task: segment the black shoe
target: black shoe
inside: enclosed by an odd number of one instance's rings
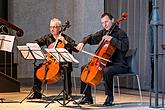
[[[42,94],[37,92],[33,92],[35,93],[30,97],[26,98],[29,99],[41,99],[42,98]]]
[[[83,97],[76,103],[81,104],[93,104],[93,99],[91,95],[91,97],[87,97],[85,96]],[[75,102],[74,104],[76,104]]]
[[[56,99],[59,100],[64,100],[65,97],[65,101],[66,100],[71,100],[69,101],[73,100],[71,95],[67,95],[64,97],[62,96]]]
[[[103,105],[106,106],[113,106],[114,105],[113,102],[113,96],[107,96],[107,97]]]
[[[73,101],[73,96],[72,95],[68,95],[66,98],[66,100]]]

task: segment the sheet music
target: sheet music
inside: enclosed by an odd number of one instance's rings
[[[15,37],[16,36],[6,35],[0,35],[0,50],[11,52],[12,52],[13,45]]]
[[[35,51],[36,50],[41,50],[40,46],[36,43],[26,43],[26,44],[30,49],[31,50]]]
[[[50,55],[55,56],[53,57],[57,59],[57,61],[61,62],[65,62],[65,60],[59,55],[57,51],[53,48],[49,49],[51,48],[45,48],[45,49]],[[69,62],[70,62],[70,61],[69,60]]]
[[[17,46],[18,50],[20,50],[21,54],[22,54],[23,58],[28,59],[34,59],[32,55],[29,51],[29,50],[28,46]]]
[[[71,62],[79,63],[79,61],[73,57],[74,56],[70,54],[66,49],[62,48],[56,48],[58,52],[62,54],[63,55],[63,59],[64,57],[67,61],[70,60],[71,60]]]
[[[36,59],[45,59],[45,57],[41,50],[41,49],[37,43],[27,43],[26,45],[22,46],[17,46],[17,47],[21,52],[24,58],[27,59],[34,59],[35,58]],[[34,58],[32,57],[34,56]]]
[[[49,53],[54,55],[55,58],[60,62],[65,62],[65,60],[66,60],[67,62],[75,62],[75,63],[79,63],[79,61],[73,57],[65,48],[56,48],[56,49],[52,48],[50,50],[49,48],[44,49]],[[65,58],[63,59],[63,58]],[[64,60],[64,59],[66,59]]]
[[[36,43],[29,43],[25,44],[30,48],[31,51],[32,49],[32,52],[35,58],[38,59],[45,59],[45,57],[41,50],[40,46]]]

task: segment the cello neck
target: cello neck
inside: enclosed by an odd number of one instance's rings
[[[57,38],[53,46],[53,48],[57,48],[56,47],[59,41],[59,39]],[[58,36],[58,37],[61,36],[61,32]]]

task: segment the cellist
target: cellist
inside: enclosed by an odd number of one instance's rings
[[[64,48],[68,50],[71,54],[73,50],[74,51],[77,52],[77,50],[75,48],[76,45],[74,40],[70,37],[62,33],[60,33],[62,28],[62,25],[60,20],[56,18],[52,18],[54,19],[51,19],[50,24],[50,33],[41,37],[41,38],[35,40],[34,42],[36,42],[39,46],[44,47],[46,46],[48,49],[48,47],[52,47],[56,44],[54,44],[58,39],[58,43],[57,41],[56,46],[61,43],[64,44]],[[41,89],[42,82],[36,77],[37,68],[38,69],[43,65],[41,64],[40,64],[35,68],[34,75],[35,73],[34,78],[34,92],[33,96],[32,96],[27,99],[38,99],[42,98]],[[64,79],[64,81],[66,85],[66,87],[64,88],[67,93],[67,94],[71,95],[72,91],[71,73],[72,71],[72,63],[69,62],[68,64],[67,71],[67,79]]]
[[[102,104],[105,106],[112,106],[113,104],[114,97],[113,96],[113,75],[119,73],[124,73],[128,71],[128,66],[124,58],[127,51],[129,47],[129,43],[127,35],[122,29],[121,30],[117,24],[110,34],[109,31],[115,20],[114,20],[113,16],[108,13],[104,13],[101,17],[101,24],[103,28],[103,29],[93,34],[91,34],[86,37],[84,37],[76,47],[77,50],[81,51],[85,45],[86,44],[94,45],[99,44],[103,41],[108,41],[112,44],[111,45],[115,47],[116,49],[113,55],[110,59],[113,62],[108,62],[106,66],[105,70],[103,74],[103,79],[105,83],[105,95],[107,95],[107,97],[104,103]],[[85,96],[79,100],[79,104],[92,104],[93,102],[93,100],[91,92],[91,86],[81,81],[81,88],[80,92],[81,94],[85,94]],[[81,73],[84,68],[84,65],[81,69]]]

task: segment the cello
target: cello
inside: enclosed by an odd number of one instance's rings
[[[36,74],[37,78],[43,83],[54,83],[60,80],[61,78],[60,64],[57,60],[53,55],[47,53],[45,62],[42,65],[37,71]],[[62,42],[60,42],[57,38],[56,42],[53,43],[48,46],[48,48],[64,48],[65,44]],[[62,28],[59,35],[60,37],[63,32],[64,31],[71,26],[68,20],[67,22],[66,20],[65,25],[62,25]]]
[[[108,61],[104,60],[100,58],[98,58],[101,57],[105,59],[110,59],[115,51],[116,48],[112,46],[110,42],[108,41],[102,41],[100,45],[96,51],[95,53],[98,57],[95,57],[95,55],[85,67],[82,72],[81,76],[81,80],[85,83],[95,87],[99,84],[102,78],[104,70],[105,70],[106,65]],[[123,21],[127,19],[128,15],[127,13],[122,13],[122,17],[116,20],[117,21],[113,23],[111,27],[108,31],[108,34],[112,34],[111,33],[117,25],[121,24]]]

